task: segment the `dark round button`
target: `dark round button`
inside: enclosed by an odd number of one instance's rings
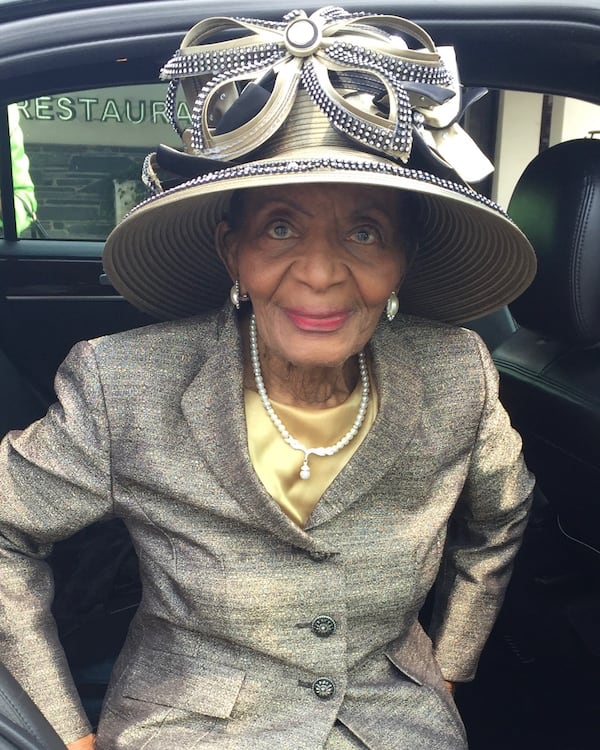
[[[326,615],[320,615],[313,619],[311,626],[313,632],[320,637],[330,637],[336,630],[336,623],[334,619]]]
[[[332,698],[335,692],[335,684],[330,678],[323,677],[319,678],[313,683],[312,688],[316,696],[322,700],[328,700]]]

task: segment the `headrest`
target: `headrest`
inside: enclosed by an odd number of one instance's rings
[[[540,153],[529,165],[519,180],[509,204],[508,213],[532,243],[538,258],[537,275],[530,287],[511,305],[511,310],[519,324],[548,336],[581,346],[588,346],[600,342],[600,140],[580,139],[559,144]]]

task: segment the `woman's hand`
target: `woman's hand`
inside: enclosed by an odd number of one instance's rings
[[[67,744],[67,750],[95,750],[95,735],[91,733],[86,736],[72,743]]]

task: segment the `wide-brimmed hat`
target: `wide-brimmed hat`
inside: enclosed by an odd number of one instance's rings
[[[233,192],[250,188],[307,183],[355,183],[410,191],[416,195],[418,250],[400,292],[401,310],[435,319],[461,323],[507,305],[529,285],[535,273],[535,257],[529,242],[499,206],[470,187],[466,181],[485,176],[492,166],[457,124],[466,105],[481,92],[465,92],[460,85],[452,48],[437,49],[422,27],[395,16],[352,14],[330,6],[307,16],[303,11],[293,11],[280,22],[216,17],[199,22],[186,36],[179,50],[163,69],[162,77],[170,80],[166,106],[185,146],[181,153],[163,146],[145,161],[145,179],[155,194],[131,211],[109,236],[104,253],[105,270],[116,289],[137,307],[160,318],[186,317],[223,304],[232,283],[215,250],[214,229],[227,214]],[[188,128],[182,129],[177,122],[177,88],[181,83],[193,113]],[[175,176],[175,187],[161,178],[166,169]]]

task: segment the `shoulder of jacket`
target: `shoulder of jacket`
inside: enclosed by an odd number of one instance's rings
[[[162,360],[167,356],[180,360],[189,356],[203,359],[218,342],[221,328],[219,311],[212,311],[201,316],[151,324],[130,330],[100,337],[89,341],[98,360],[107,361],[123,358],[130,363],[142,358],[148,365],[155,358]]]
[[[393,325],[387,327],[386,339],[397,346],[410,346],[416,351],[423,350],[429,357],[436,352],[445,353],[453,352],[457,355],[460,351],[466,355],[481,357],[481,350],[486,348],[478,334],[473,330],[457,325],[406,315],[401,315],[395,320]],[[377,330],[386,329],[385,324]]]

